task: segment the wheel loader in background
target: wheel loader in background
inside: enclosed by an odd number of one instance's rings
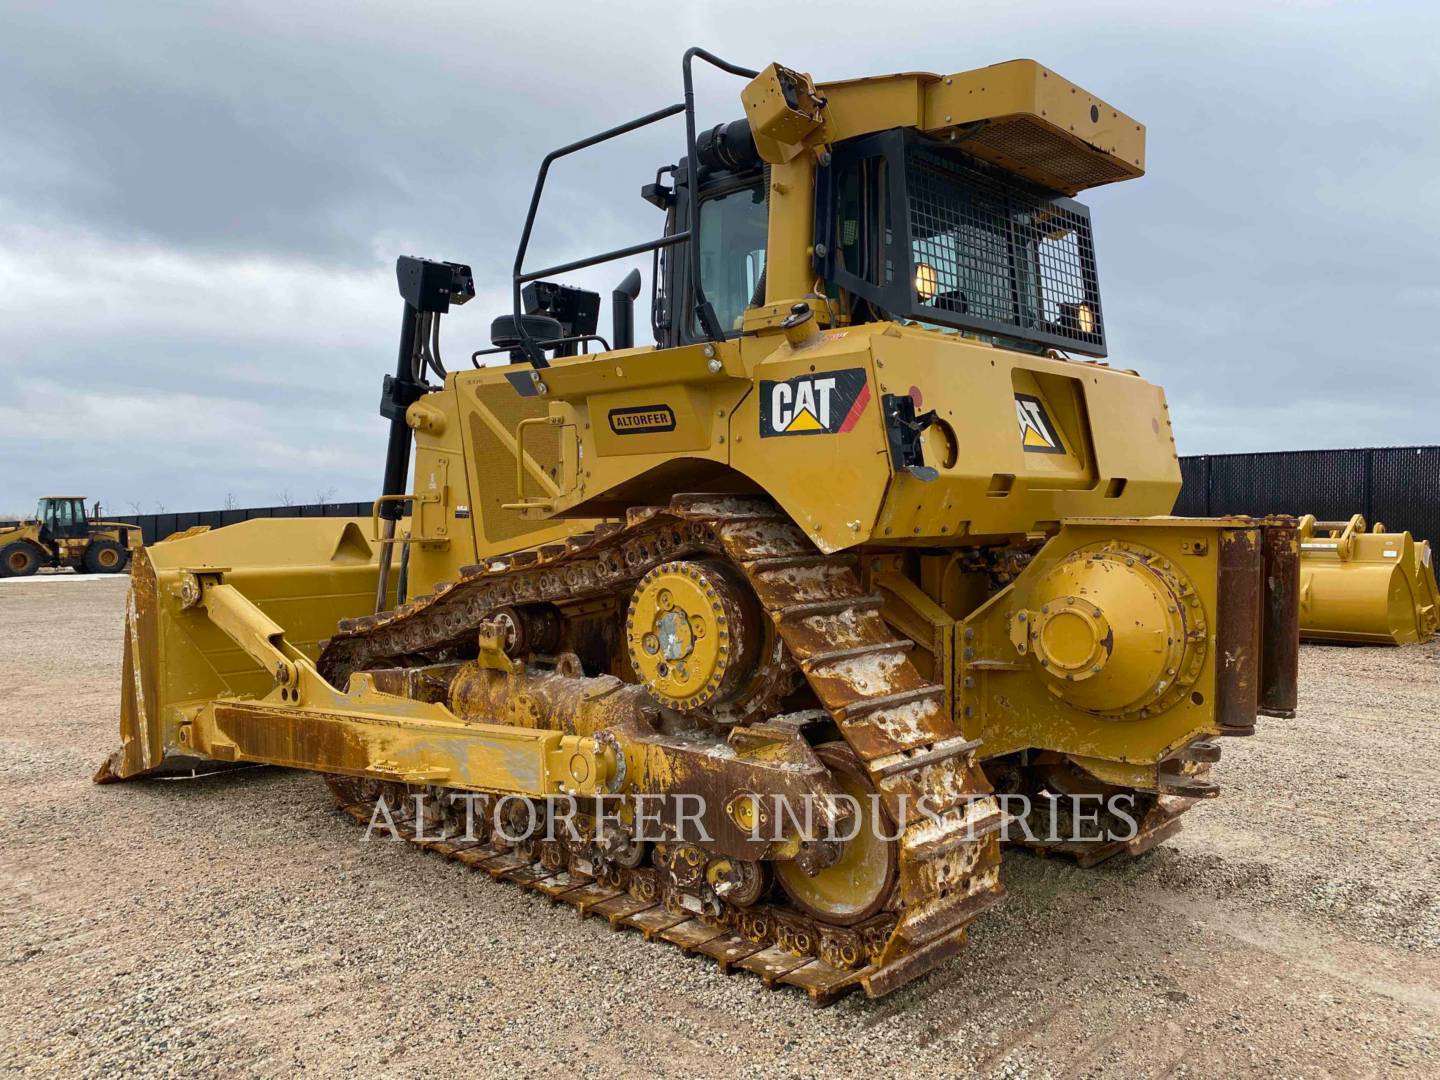
[[[1391,533],[1378,521],[1369,532],[1364,517],[1358,514],[1345,521],[1317,521],[1312,514],[1299,518],[1301,563],[1299,597],[1301,638],[1309,641],[1366,644],[1411,644],[1429,641],[1440,624],[1440,599],[1429,541],[1415,541],[1409,532]]]
[[[35,573],[42,567],[72,567],[82,573],[110,574],[125,571],[134,550],[141,544],[141,531],[132,525],[93,519],[87,516],[84,498],[48,496],[40,498],[34,519],[0,527],[0,577],[24,577]],[[96,503],[95,516],[99,517],[99,507]]]
[[[513,268],[513,302],[467,370],[445,371],[438,320],[475,293],[468,266],[404,257],[396,265],[404,305],[397,371],[384,382],[381,412],[392,420],[383,487],[369,533],[353,521],[256,520],[152,546],[137,556],[127,620],[119,749],[95,779],[123,780],[202,760],[271,763],[321,772],[349,814],[566,904],[827,1001],[855,987],[879,996],[925,973],[963,944],[969,924],[1001,898],[1001,838],[1090,861],[1144,850],[1178,829],[1180,812],[1218,791],[1207,774],[1222,737],[1252,734],[1258,714],[1294,715],[1298,538],[1294,519],[1168,518],[1181,483],[1168,410],[1158,387],[1102,362],[1107,342],[1089,213],[1072,195],[1143,174],[1144,130],[1134,119],[1027,59],[947,76],[911,73],[820,84],[779,64],[751,71],[694,48],[683,57],[684,100],[551,153],[541,166]],[[686,152],[641,191],[665,216],[660,239],[538,270],[524,262],[547,174],[554,162],[649,123],[684,115]],[[635,272],[614,291],[611,339],[598,337],[599,297],[554,280],[576,268],[653,252],[652,346],[634,344]],[[697,60],[744,79],[741,119],[697,131],[691,87]],[[1020,807],[1124,797],[1129,830],[1106,800],[1103,831],[1033,829]],[[578,799],[582,806],[554,836],[512,827]]]

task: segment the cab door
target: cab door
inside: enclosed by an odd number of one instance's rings
[[[700,264],[704,292],[725,337],[738,335],[745,309],[764,300],[763,284],[768,232],[769,211],[763,173],[757,168],[735,173],[714,169],[702,170],[699,196]],[[657,340],[665,349],[703,341],[706,337],[697,323],[687,241],[664,250],[660,257],[660,277],[663,282],[652,313]],[[688,218],[691,195],[683,166],[677,174],[674,201],[667,215],[666,233],[671,236]]]

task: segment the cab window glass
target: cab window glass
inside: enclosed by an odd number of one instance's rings
[[[700,271],[705,293],[714,310],[722,330],[729,333],[740,329],[744,312],[757,290],[765,268],[767,225],[763,186],[740,188],[702,201],[700,209]]]
[[[894,278],[894,268],[888,256],[893,236],[888,194],[887,163],[882,155],[859,160],[839,175],[836,205],[837,214],[836,231],[838,242],[837,261],[840,268],[877,286],[886,287]]]

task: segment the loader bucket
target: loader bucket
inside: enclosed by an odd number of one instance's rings
[[[378,575],[377,545],[367,539],[368,519],[324,518],[320,519],[256,519],[215,530],[180,536],[142,549],[135,554],[126,614],[120,711],[121,748],[107,759],[94,778],[101,783],[193,768],[199,760],[179,743],[178,727],[189,711],[219,696],[261,697],[273,687],[273,678],[200,612],[187,610],[181,592],[187,573],[223,570],[225,579],[285,630],[286,639],[313,660],[340,620],[372,612]]]
[[[1382,524],[1367,533],[1363,517],[1357,515],[1345,522],[1317,522],[1311,515],[1301,519],[1300,625],[1302,638],[1311,641],[1375,644],[1411,644],[1426,641],[1434,634],[1440,621],[1440,606],[1430,545],[1425,541],[1415,542],[1409,532],[1384,532]]]

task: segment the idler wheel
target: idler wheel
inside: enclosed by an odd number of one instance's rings
[[[878,799],[872,798],[876,791],[854,753],[844,743],[828,743],[815,747],[815,754],[830,771],[838,787],[859,804],[859,820],[851,823],[846,832],[857,829],[854,837],[841,843],[838,856],[824,868],[808,874],[794,859],[774,863],[775,874],[787,895],[802,910],[824,923],[846,926],[856,924],[882,911],[894,890],[898,860],[898,841],[882,839],[895,834],[895,827]]]

